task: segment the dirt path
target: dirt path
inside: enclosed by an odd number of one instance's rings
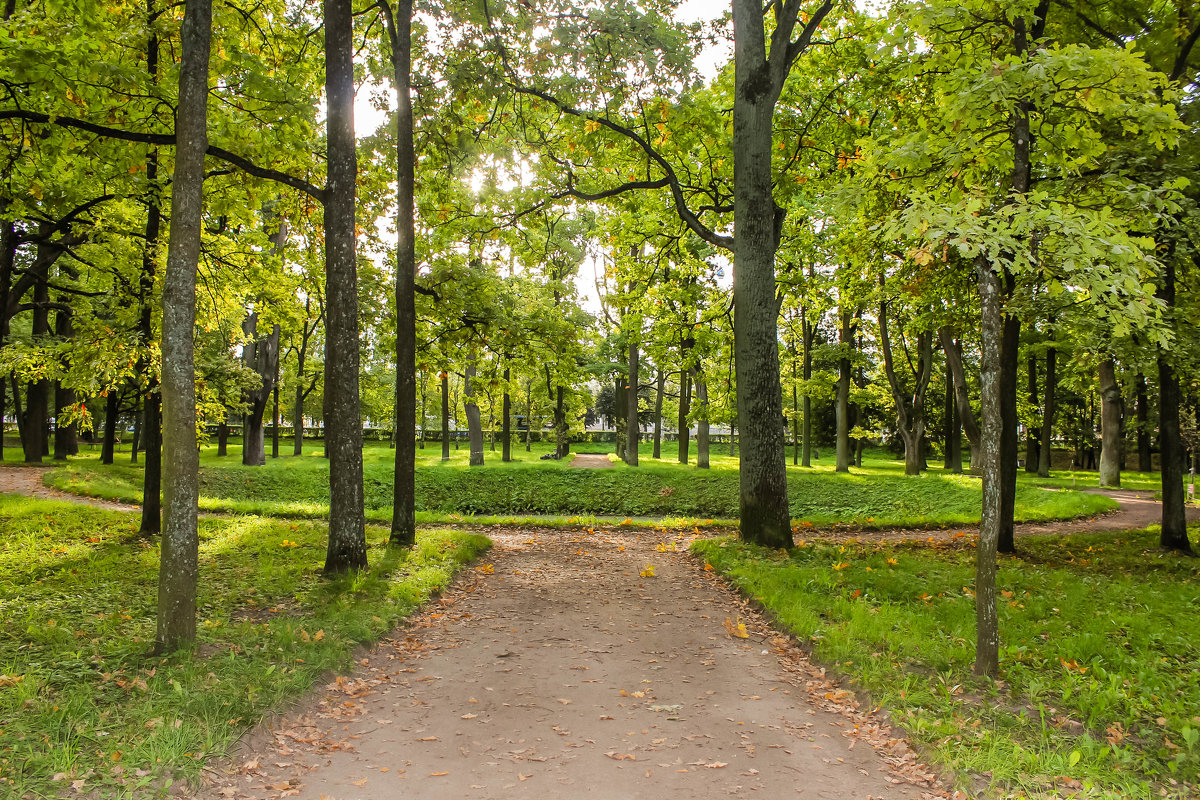
[[[338,677],[303,707],[246,737],[235,757],[208,773],[210,782],[190,796],[208,799],[297,797],[301,800],[378,800],[406,796],[421,798],[637,797],[716,798],[754,791],[763,797],[904,799],[947,796],[882,716],[859,708],[851,694],[824,677],[791,642],[772,631],[734,592],[682,551],[687,542],[657,533],[487,531],[497,544],[491,554],[421,617],[367,654],[352,673]],[[738,619],[747,626],[748,639],[736,637]],[[655,577],[639,574],[653,564]]]
[[[1111,497],[1119,503],[1119,509],[1107,513],[1069,520],[1017,523],[1014,533],[1019,536],[1107,532],[1141,529],[1161,522],[1161,503],[1154,499],[1154,492],[1141,490],[1082,489],[1087,492]],[[797,530],[796,538],[872,541],[938,541],[977,536],[980,528],[975,525],[941,529],[888,529],[872,530],[850,529],[845,530],[827,529]],[[1200,521],[1200,506],[1188,505],[1186,511],[1188,523]]]
[[[0,494],[18,494],[40,499],[60,500],[105,509],[132,512],[140,512],[140,506],[118,503],[64,492],[45,486],[42,481],[44,472],[54,466],[26,466],[0,465]]]
[[[604,469],[613,468],[613,464],[609,459],[607,455],[601,454],[592,454],[576,453],[568,466],[573,468]]]

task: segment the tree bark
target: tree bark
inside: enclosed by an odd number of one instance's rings
[[[512,462],[511,453],[511,398],[509,390],[510,368],[506,366],[503,374],[504,388],[502,403],[502,463]]]
[[[280,328],[278,324],[273,325],[270,335],[260,338],[257,331],[258,313],[254,310],[243,320],[242,327],[248,339],[243,348],[243,365],[257,374],[260,380],[260,387],[246,392],[245,399],[248,404],[248,410],[244,416],[243,435],[242,464],[248,466],[264,466],[266,462],[264,422],[267,405],[274,388],[274,380],[278,365]]]
[[[227,451],[229,434],[230,432],[227,417],[218,423],[217,440],[218,444],[216,457],[224,457],[228,455]]]
[[[982,476],[982,506],[980,532],[976,556],[975,592],[977,633],[974,672],[979,675],[996,676],[999,666],[999,643],[996,577],[997,571],[997,547],[1002,525],[1002,472],[1001,465],[1002,425],[1001,351],[1004,334],[1001,278],[992,269],[986,258],[981,255],[975,258],[981,299],[981,409],[982,425],[980,449],[976,451]]]
[[[690,432],[689,422],[691,389],[690,382],[690,371],[684,366],[680,373],[680,392],[678,422],[678,462],[682,464],[689,464]]]
[[[416,266],[414,209],[415,177],[414,125],[411,95],[411,36],[412,0],[397,0],[395,16],[385,15],[392,23],[389,27],[392,43],[393,76],[396,98],[397,148],[397,267],[395,283],[396,325],[396,448],[394,468],[393,508],[390,544],[408,547],[415,543],[415,500],[416,348],[415,279]]]
[[[207,148],[207,109],[209,49],[211,33],[211,0],[187,0],[181,36],[182,56],[176,117],[176,149],[172,188],[171,219],[162,305],[163,489],[163,530],[160,560],[156,649],[163,653],[191,643],[195,639],[198,568],[198,458],[196,430],[194,347],[196,273],[200,248],[203,206],[204,154]]]
[[[839,376],[837,386],[835,413],[836,421],[836,461],[835,472],[848,472],[851,463],[850,440],[850,408],[849,397],[851,381],[851,361],[844,351],[838,359]],[[854,340],[853,317],[849,312],[843,310],[841,314],[840,343],[843,349],[852,346]]]
[[[1110,357],[1101,361],[1099,368],[1099,381],[1101,397],[1101,427],[1102,445],[1099,474],[1099,486],[1117,488],[1121,485],[1120,464],[1121,448],[1121,391],[1116,377],[1114,360]]]
[[[628,406],[624,401],[627,396],[627,376],[618,374],[615,379],[613,399],[614,408],[615,454],[622,461],[626,461],[628,441],[627,420]]]
[[[1019,422],[1017,404],[1017,381],[1019,361],[1020,320],[1015,316],[1005,313],[1001,352],[1001,374],[999,387],[1001,391],[1002,437],[1001,466],[1002,470],[1001,503],[1002,524],[997,545],[999,553],[1015,553],[1015,499],[1019,449]],[[1015,281],[1006,271],[1003,282],[1007,298],[1012,296]]]
[[[1137,430],[1138,471],[1142,473],[1148,473],[1152,471],[1152,463],[1151,442],[1149,432],[1149,408],[1147,386],[1145,376],[1139,371],[1136,382],[1136,408]]]
[[[636,340],[631,340],[628,350],[629,364],[629,382],[626,399],[627,405],[627,438],[625,462],[631,466],[638,466],[640,434],[638,399],[639,377],[639,349]]]
[[[359,378],[360,365],[356,244],[356,194],[357,160],[353,105],[355,92],[354,75],[353,7],[350,0],[323,0],[324,15],[327,115],[327,184],[324,209],[326,280],[326,395],[330,412],[326,417],[326,447],[330,460],[330,500],[329,537],[324,572],[330,575],[367,567],[363,489],[362,435]]]
[[[63,424],[63,409],[74,404],[76,397],[75,392],[63,386],[61,381],[55,381],[54,390],[55,428],[53,456],[55,460],[66,460],[68,456],[78,453],[76,424]],[[68,310],[59,310],[56,316],[55,333],[60,339],[69,340],[74,336],[72,313]],[[0,418],[3,418],[3,406],[0,402]]]
[[[1161,347],[1158,356],[1159,388],[1159,435],[1162,512],[1160,545],[1164,548],[1188,554],[1193,554],[1187,531],[1185,496],[1183,485],[1184,455],[1180,425],[1181,393],[1177,375],[1170,359],[1171,352]],[[1163,259],[1164,274],[1157,296],[1169,307],[1174,307],[1176,299],[1176,269],[1172,247]]]
[[[1054,346],[1047,349],[1046,358],[1045,383],[1043,394],[1043,413],[1040,440],[1038,476],[1045,478],[1049,477],[1052,464],[1053,444],[1053,426],[1057,405],[1057,354]]]
[[[1026,473],[1037,473],[1038,455],[1040,448],[1039,435],[1032,425],[1027,428],[1025,467]],[[1032,407],[1038,407],[1038,397],[1037,357],[1031,353],[1027,359],[1027,385],[1028,399]]]
[[[275,459],[279,458],[280,444],[280,434],[281,420],[279,394],[280,390],[279,381],[278,359],[276,365],[276,373],[274,377],[272,393],[273,397],[272,404],[272,448],[271,457]]]
[[[949,328],[944,326],[939,331],[939,336],[953,380],[958,412],[958,416],[968,440],[971,451],[972,468],[975,468],[975,457],[981,450],[981,432],[971,405],[961,355],[961,344],[955,340]]]
[[[114,463],[120,404],[120,396],[118,391],[115,387],[107,391],[105,406],[105,417],[100,459],[101,464],[109,465]]]
[[[441,391],[441,436],[442,452],[441,461],[448,461],[450,458],[450,444],[449,440],[450,436],[449,421],[450,417],[449,400],[449,387],[448,374],[445,370],[440,373]]]
[[[913,392],[911,396],[906,395],[895,371],[891,343],[886,300],[880,304],[879,315],[880,342],[884,359],[885,373],[896,408],[897,428],[905,445],[905,474],[910,476],[919,475],[923,468],[922,448],[925,426],[925,397],[932,375],[933,336],[931,331],[921,331],[917,336],[918,361],[913,379]]]
[[[706,380],[700,365],[698,363],[694,368],[694,383],[699,412],[697,422],[697,461],[696,465],[698,469],[710,469],[710,431],[708,397]]]
[[[484,460],[483,439],[480,410],[475,400],[476,395],[475,380],[477,372],[475,360],[473,356],[465,369],[463,394],[465,402],[465,411],[467,419],[469,447],[469,466],[483,466]]]
[[[24,443],[24,459],[26,463],[41,463],[48,446],[48,409],[51,393],[51,382],[47,379],[41,379],[28,384],[26,400],[26,433]],[[39,245],[37,262],[48,262],[43,271],[38,273],[33,293],[34,304],[31,332],[35,342],[47,339],[51,331],[49,320],[49,256],[46,245]]]
[[[803,443],[801,465],[805,467],[811,467],[812,437],[812,427],[811,398],[808,391],[809,383],[812,376],[812,349],[815,337],[815,326],[809,320],[805,308],[802,323],[804,353],[803,351],[802,374],[806,387],[802,400],[803,418],[802,431]]]
[[[957,409],[953,378],[947,367],[945,377],[944,426],[946,431],[944,469],[955,474],[961,474],[963,470],[961,447],[961,424]]]
[[[665,374],[661,367],[657,367],[656,386],[655,417],[653,439],[653,452],[652,457],[656,460],[661,459],[662,423],[662,411],[665,387]]]
[[[143,404],[142,429],[146,447],[146,453],[143,477],[143,498],[139,533],[144,537],[160,534],[162,526],[162,402],[159,377],[150,358],[143,356],[138,367],[145,385]],[[154,341],[153,319],[155,284],[155,277],[158,271],[158,252],[162,220],[160,196],[158,150],[152,147],[147,153],[146,166],[148,193],[140,291],[142,306],[139,327],[143,345],[147,347]],[[158,84],[159,43],[156,31],[151,25],[147,43],[147,72],[151,84]],[[156,0],[147,0],[147,13],[152,16],[156,13]]]

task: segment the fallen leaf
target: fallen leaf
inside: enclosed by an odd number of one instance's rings
[[[477,718],[477,714],[465,714],[460,716],[461,719],[473,719]]]
[[[434,736],[429,736],[427,737],[422,737],[417,739],[416,741],[427,742],[435,741],[439,741],[438,737]]]
[[[447,771],[441,771],[437,772],[428,773],[430,777],[437,777],[446,776],[450,773]]]
[[[636,761],[636,755],[632,754],[624,754],[612,752],[606,752],[605,755],[611,759],[620,761],[623,760],[627,760]]]
[[[359,780],[351,781],[353,785],[361,787],[366,785],[367,781],[365,777]]]

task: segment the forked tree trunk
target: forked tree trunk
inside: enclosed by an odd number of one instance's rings
[[[195,290],[203,211],[204,154],[207,149],[207,110],[209,45],[211,34],[211,0],[187,0],[181,35],[182,54],[175,128],[176,146],[171,205],[172,210],[162,308],[163,486],[163,529],[160,560],[156,649],[162,653],[193,642],[195,637],[198,570],[198,455],[196,442],[195,378],[193,340],[195,325]]]
[[[1110,357],[1102,360],[1099,366],[1099,381],[1101,397],[1101,427],[1102,445],[1099,474],[1099,486],[1104,487],[1119,488],[1121,484],[1121,392],[1116,377],[1114,360]]]
[[[981,432],[971,405],[962,361],[961,344],[955,340],[949,328],[944,325],[939,331],[939,338],[953,379],[958,417],[970,445],[972,470],[976,467],[976,456],[981,450]]]
[[[266,462],[264,424],[266,409],[274,388],[274,381],[278,366],[280,327],[276,324],[272,326],[271,335],[259,338],[257,329],[258,312],[248,314],[242,325],[243,331],[249,338],[243,349],[243,365],[257,374],[260,380],[258,387],[245,393],[249,408],[244,416],[243,435],[242,464],[248,466],[264,466]]]
[[[892,394],[896,409],[897,428],[905,445],[905,474],[910,476],[919,475],[923,467],[922,445],[925,427],[925,397],[932,375],[933,331],[921,331],[917,336],[918,361],[913,376],[913,393],[907,396],[896,374],[892,352],[887,302],[882,302],[879,311],[879,325],[881,349],[884,357],[885,375]]]

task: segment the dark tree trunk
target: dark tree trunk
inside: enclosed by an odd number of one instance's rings
[[[76,399],[75,392],[62,385],[61,381],[56,381],[54,385],[55,432],[54,439],[54,460],[66,460],[68,456],[78,453],[76,427],[74,423],[68,425],[63,423],[63,409],[74,404]],[[59,310],[56,316],[55,333],[61,340],[70,340],[74,335],[73,322],[71,312],[66,310]],[[0,420],[3,416],[3,406],[0,402]]]
[[[613,400],[614,406],[615,452],[618,459],[625,461],[627,457],[626,453],[628,444],[627,418],[628,406],[623,400],[627,397],[627,376],[618,374],[615,379]]]
[[[1038,476],[1045,478],[1049,477],[1052,464],[1053,444],[1053,426],[1057,405],[1057,375],[1056,366],[1057,354],[1054,346],[1047,349],[1046,358],[1045,384],[1043,394],[1043,413],[1040,440]]]
[[[532,411],[532,389],[533,381],[531,377],[527,382],[526,387],[526,410],[527,408],[526,424],[525,449],[527,453],[531,451],[532,422],[533,418]]]
[[[703,371],[698,363],[694,369],[694,379],[695,393],[698,404],[697,437],[697,469],[710,469],[710,431],[708,397],[706,380]]]
[[[1025,467],[1026,473],[1037,473],[1038,455],[1040,449],[1039,434],[1032,425],[1027,428]],[[1028,399],[1032,407],[1037,407],[1038,399],[1037,357],[1031,353],[1027,360],[1027,385]]]
[[[120,396],[116,388],[111,388],[107,393],[105,407],[105,420],[100,460],[102,464],[113,464],[114,460],[118,425],[119,420]]]
[[[165,652],[191,643],[195,639],[198,568],[198,454],[196,446],[195,378],[193,340],[195,325],[195,285],[200,246],[203,205],[204,154],[207,149],[207,110],[209,45],[211,34],[211,0],[187,0],[182,32],[182,57],[176,113],[176,146],[171,205],[172,211],[162,305],[163,489],[163,531],[160,562],[156,649]]]
[[[441,436],[442,452],[441,461],[448,461],[450,458],[450,444],[449,439],[450,435],[449,422],[450,417],[449,400],[449,388],[448,373],[444,371],[440,372],[441,392]]]
[[[483,437],[480,410],[475,400],[476,394],[475,380],[477,372],[476,363],[473,356],[465,369],[463,394],[465,402],[465,411],[467,419],[469,447],[469,466],[482,466],[484,462]]]
[[[657,460],[661,459],[662,423],[662,413],[665,385],[665,374],[661,367],[657,368],[656,385],[655,418],[653,438],[653,452],[652,457]]]
[[[961,447],[961,424],[957,409],[953,378],[948,367],[945,376],[945,401],[944,405],[945,449],[944,469],[955,474],[961,474],[963,470]]]
[[[4,348],[9,332],[9,315],[8,310],[17,242],[14,223],[10,220],[0,219],[0,348]],[[7,405],[6,393],[7,389],[6,376],[0,374],[0,464],[4,459],[4,429],[3,421]]]
[[[690,431],[688,420],[690,412],[691,383],[690,378],[690,372],[685,366],[680,373],[680,392],[678,422],[678,462],[683,464],[689,463]]]
[[[1148,473],[1152,471],[1151,439],[1149,433],[1149,405],[1146,380],[1144,374],[1139,372],[1136,382],[1136,402],[1138,471],[1142,473]]]
[[[273,382],[272,394],[273,398],[272,403],[272,448],[271,457],[275,459],[279,458],[281,417],[280,414],[278,360],[276,366],[276,372]]]
[[[134,420],[134,426],[130,450],[131,454],[130,462],[134,464],[138,463],[138,455],[141,444],[141,432],[142,426],[141,413],[142,409],[136,405],[133,410]]]
[[[329,538],[324,571],[330,575],[367,567],[365,533],[362,440],[359,375],[360,360],[356,250],[356,192],[357,162],[353,105],[355,93],[354,68],[353,6],[350,0],[324,0],[324,15],[327,115],[327,184],[324,202],[324,222],[326,277],[326,395],[330,412],[326,417],[326,447],[330,460],[330,499]]]
[[[569,454],[569,443],[567,433],[567,427],[565,401],[565,391],[562,385],[556,386],[555,413],[556,456],[562,458]]]
[[[811,399],[808,388],[812,375],[812,351],[815,335],[815,325],[810,322],[805,308],[803,319],[803,343],[804,349],[802,367],[802,373],[806,388],[802,401],[803,417],[802,431],[803,443],[801,465],[805,467],[811,467],[812,438]]]
[[[1020,319],[1006,313],[1004,320],[1000,385],[1002,396],[1001,412],[1003,424],[1001,458],[1002,475],[1001,498],[1001,514],[1002,524],[997,546],[1000,553],[1015,553],[1015,500],[1019,453],[1019,423],[1017,401],[1017,383],[1019,359]],[[1004,281],[1007,297],[1011,297],[1014,285],[1013,277],[1006,273]]]
[[[933,333],[929,330],[918,332],[917,339],[918,360],[913,376],[913,392],[908,396],[896,374],[891,346],[890,327],[886,301],[880,305],[879,314],[880,343],[884,359],[885,373],[896,408],[897,429],[905,445],[905,474],[911,476],[921,474],[923,463],[922,448],[925,426],[925,397],[932,375]]]
[[[836,421],[836,461],[835,472],[848,472],[851,462],[850,437],[850,403],[849,398],[851,382],[851,361],[844,351],[838,361],[839,375],[837,386],[835,413]],[[853,316],[844,309],[841,313],[840,343],[843,350],[853,345],[854,335]]]
[[[397,149],[397,267],[395,283],[396,325],[396,448],[394,468],[393,507],[390,544],[407,547],[415,543],[415,506],[416,348],[415,281],[416,267],[414,205],[415,177],[414,125],[411,98],[411,36],[412,0],[397,0],[394,16],[385,13],[391,38],[394,86],[396,95]]]
[[[1121,396],[1120,387],[1117,381],[1114,362],[1111,357],[1103,359],[1099,366],[1099,381],[1101,397],[1101,423],[1102,445],[1099,475],[1099,486],[1119,488],[1121,484],[1120,468],[1121,446]]]
[[[502,463],[512,462],[511,453],[511,398],[509,390],[510,368],[506,366],[503,374],[504,390],[502,401]]]
[[[960,342],[956,341],[948,327],[943,326],[939,331],[940,340],[953,378],[958,416],[968,440],[971,451],[972,468],[975,468],[975,457],[981,450],[981,432],[971,405],[962,360]]]
[[[260,380],[259,388],[246,392],[245,397],[249,410],[244,414],[242,464],[248,466],[264,466],[266,462],[264,424],[266,409],[274,388],[274,379],[278,366],[280,327],[273,324],[271,335],[259,338],[257,328],[258,314],[256,310],[249,314],[241,325],[248,339],[243,348],[243,365],[257,374]],[[277,243],[276,248],[281,247],[281,243]]]
[[[631,466],[638,466],[640,434],[638,399],[639,377],[639,349],[636,341],[631,341],[628,348],[629,366],[629,383],[626,400],[627,404],[627,438],[625,462]]]
[[[1183,487],[1184,453],[1180,427],[1181,393],[1177,374],[1169,359],[1171,353],[1161,349],[1158,356],[1159,388],[1159,435],[1162,512],[1160,545],[1164,548],[1189,554],[1193,553],[1187,532],[1185,496]],[[1169,307],[1174,307],[1176,298],[1176,270],[1173,252],[1169,251],[1163,261],[1164,269],[1163,280],[1157,296]]]
[[[159,377],[150,358],[142,358],[138,368],[145,385],[143,404],[142,430],[146,448],[146,455],[143,476],[143,498],[139,533],[145,537],[161,533],[162,485],[162,402]],[[155,280],[162,219],[160,197],[158,152],[156,148],[150,148],[146,160],[148,192],[140,292],[142,305],[139,330],[143,343],[148,347],[154,340],[153,320]],[[158,83],[159,42],[152,25],[147,43],[147,72],[151,83]],[[154,16],[156,0],[147,0],[147,13]]]
[[[48,446],[48,408],[51,392],[51,383],[47,378],[29,383],[27,391],[24,459],[26,463],[41,463]],[[48,264],[44,272],[38,273],[33,295],[34,303],[31,333],[35,342],[46,339],[51,331],[49,320],[49,305]],[[47,247],[39,244],[37,262],[49,261],[50,257],[46,251]]]
[[[792,451],[792,466],[798,466],[800,462],[801,439],[800,432],[800,422],[799,395],[797,381],[797,357],[794,327],[790,339],[790,352],[792,368]]]

